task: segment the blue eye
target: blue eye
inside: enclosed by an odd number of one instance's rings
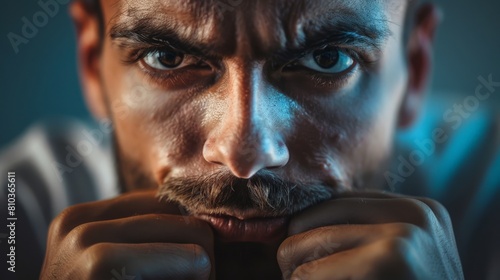
[[[344,52],[335,47],[328,46],[316,50],[307,54],[303,57],[295,61],[293,64],[308,68],[315,71],[323,73],[332,74],[341,73],[347,70],[353,66],[354,62],[353,58]]]

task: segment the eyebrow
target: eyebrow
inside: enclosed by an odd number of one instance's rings
[[[325,13],[326,17],[311,23],[310,26],[304,28],[304,36],[301,37],[294,34],[292,25],[288,27],[288,37],[293,39],[289,40],[286,50],[279,51],[278,54],[288,58],[306,53],[312,49],[320,47],[329,44],[341,47],[348,47],[380,52],[384,44],[389,37],[393,35],[388,25],[389,21],[384,17],[367,19],[356,13],[347,9],[339,8],[333,11]]]
[[[374,51],[380,51],[385,40],[392,35],[385,19],[373,20],[369,21],[362,19],[356,14],[343,11],[341,16],[334,18],[321,19],[304,29],[304,36],[291,35],[294,24],[289,24],[287,40],[285,47],[269,54],[273,59],[282,60],[288,60],[301,56],[315,48],[330,44],[338,46],[347,46]],[[152,47],[163,48],[167,47],[204,58],[219,58],[223,55],[216,42],[205,42],[198,40],[192,36],[181,36],[175,22],[171,19],[160,25],[155,22],[156,18],[140,17],[131,17],[126,22],[114,24],[109,31],[109,37],[123,47]],[[329,15],[339,15],[338,11]]]
[[[109,32],[110,38],[122,47],[154,47],[163,48],[168,47],[202,57],[211,57],[216,56],[216,47],[214,44],[210,43],[201,42],[192,37],[186,37],[182,38],[178,33],[178,29],[171,27],[172,24],[161,25],[154,24],[152,19],[148,18],[141,18],[139,19],[132,19],[125,23],[119,23],[112,26]]]

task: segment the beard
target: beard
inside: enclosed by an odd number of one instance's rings
[[[119,185],[122,192],[143,189],[158,189],[157,197],[162,201],[177,204],[191,214],[224,214],[230,212],[249,212],[258,213],[260,217],[275,217],[292,215],[309,207],[334,198],[336,194],[350,190],[357,191],[366,189],[366,181],[377,182],[382,179],[380,170],[385,167],[388,163],[380,164],[380,169],[374,172],[366,173],[368,175],[349,179],[336,177],[324,182],[319,180],[306,182],[295,180],[291,181],[284,179],[269,170],[261,170],[249,179],[244,179],[234,176],[227,170],[219,170],[209,174],[185,176],[179,177],[167,176],[159,186],[147,173],[140,164],[127,157],[121,150],[114,134],[113,136],[113,148],[115,156]],[[386,189],[382,187],[373,188],[373,184],[371,189]]]
[[[259,213],[263,217],[274,217],[294,214],[308,207],[330,199],[334,196],[337,187],[323,184],[319,182],[315,183],[293,182],[283,180],[273,173],[263,169],[249,179],[237,178],[228,171],[217,171],[208,175],[184,177],[167,177],[159,188],[158,195],[161,200],[179,204],[192,214],[223,214],[227,212],[242,211],[250,211]]]

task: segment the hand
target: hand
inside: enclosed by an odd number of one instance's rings
[[[87,203],[74,206],[65,210],[52,222],[49,232],[46,256],[40,279],[112,279],[114,269],[121,275],[123,268],[126,275],[132,275],[140,279],[215,279],[213,252],[213,234],[209,225],[202,221],[191,217],[178,215],[180,210],[175,206],[159,202],[153,191],[130,193],[110,200]]]
[[[381,193],[348,193],[309,209],[292,218],[289,229],[289,237],[283,242],[278,250],[278,260],[284,279],[464,279],[449,215],[443,206],[431,199],[410,197]]]

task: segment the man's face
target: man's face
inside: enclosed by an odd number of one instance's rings
[[[290,214],[327,199],[337,192],[363,187],[376,188],[367,178],[378,171],[390,152],[391,142],[408,82],[405,47],[403,38],[407,1],[397,0],[365,1],[340,0],[294,1],[188,1],[145,0],[141,1],[102,1],[105,29],[99,63],[101,86],[109,117],[113,119],[121,175],[127,188],[160,188],[160,192],[169,199],[178,202],[194,214],[228,214],[241,218]]]

